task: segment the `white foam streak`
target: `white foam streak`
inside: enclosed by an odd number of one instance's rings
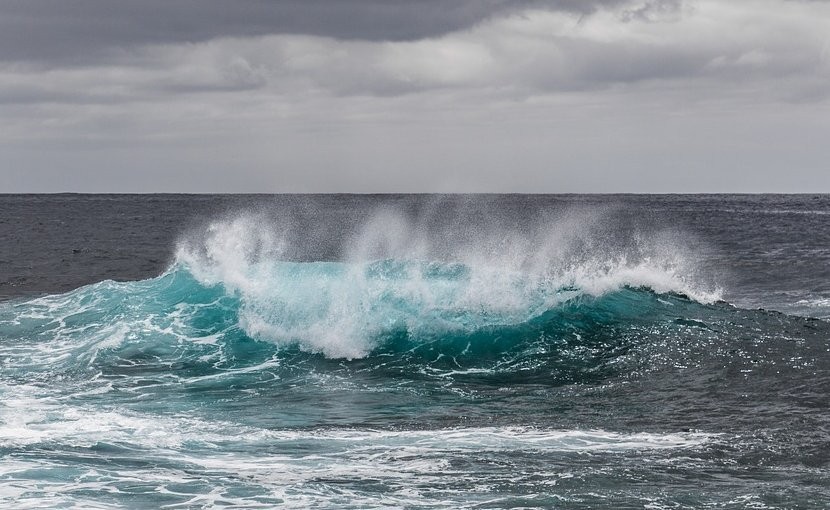
[[[434,430],[323,429],[315,430],[296,429],[278,430],[253,427],[220,420],[206,420],[189,415],[160,415],[91,406],[73,405],[53,396],[51,388],[19,384],[0,387],[0,446],[7,448],[46,443],[85,447],[100,443],[119,444],[143,448],[192,450],[196,444],[210,449],[230,442],[234,444],[280,443],[297,445],[311,441],[320,452],[350,453],[414,448],[424,451],[540,450],[563,451],[606,451],[695,447],[714,437],[703,433],[658,434],[644,433],[622,433],[599,430],[563,430],[522,426],[457,428]]]
[[[45,448],[79,455],[79,450],[103,444],[116,445],[152,460],[153,468],[126,462],[122,452],[113,459],[89,449],[82,456],[88,466],[99,466],[94,470],[81,466],[68,470],[60,456],[53,459],[14,458],[0,465],[0,503],[20,505],[27,500],[58,506],[85,505],[89,502],[103,509],[100,494],[131,494],[134,487],[154,487],[154,492],[174,498],[169,508],[220,505],[255,506],[258,501],[298,508],[311,504],[365,506],[378,504],[376,493],[355,490],[349,482],[364,481],[385,486],[385,504],[420,505],[428,500],[445,507],[462,496],[456,484],[463,480],[466,493],[481,484],[480,493],[492,492],[486,486],[497,475],[502,483],[538,483],[541,477],[550,485],[574,475],[555,461],[547,468],[543,462],[527,470],[494,471],[487,460],[495,456],[560,459],[569,455],[660,455],[660,451],[697,449],[715,439],[716,435],[697,433],[623,433],[600,430],[563,430],[527,427],[472,427],[435,430],[368,430],[364,429],[268,430],[216,420],[210,422],[190,416],[161,416],[96,408],[66,407],[52,401],[22,397],[33,389],[19,388],[0,407],[0,446],[7,448]],[[430,486],[430,494],[421,493],[416,487]],[[37,478],[37,489],[33,488],[31,477]],[[87,501],[90,494],[97,494],[94,501]]]

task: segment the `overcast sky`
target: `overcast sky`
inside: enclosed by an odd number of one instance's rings
[[[0,0],[0,192],[737,192],[830,192],[830,0],[148,0],[125,2],[106,0]]]

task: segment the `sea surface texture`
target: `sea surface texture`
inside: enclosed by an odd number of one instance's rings
[[[610,508],[829,508],[830,492],[830,196],[104,196],[0,196],[0,508]]]

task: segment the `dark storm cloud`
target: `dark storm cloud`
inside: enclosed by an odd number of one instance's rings
[[[219,37],[252,36],[272,34],[299,34],[358,40],[413,40],[440,35],[468,27],[492,16],[528,7],[567,10],[573,12],[589,12],[601,4],[618,4],[619,0],[282,0],[145,0],[138,2],[103,0],[0,0],[0,61],[39,61],[86,62],[97,59],[111,50],[139,45],[191,42],[199,42]]]
[[[739,5],[715,0],[637,0],[593,2],[521,0],[423,0],[416,2],[365,0],[290,0],[279,2],[240,0],[231,4],[210,0],[124,2],[31,0],[0,2],[7,15],[0,18],[12,30],[0,30],[0,38],[31,39],[26,43],[0,44],[0,55],[6,52],[6,62],[0,61],[0,104],[105,104],[177,101],[188,95],[245,93],[248,100],[266,101],[266,97],[298,98],[314,92],[337,97],[354,96],[388,97],[451,90],[458,94],[487,90],[515,98],[566,92],[596,92],[622,86],[646,88],[656,83],[679,83],[686,92],[733,90],[741,96],[746,83],[754,94],[793,102],[820,101],[830,92],[827,85],[829,46],[824,18],[828,3],[758,0]]]

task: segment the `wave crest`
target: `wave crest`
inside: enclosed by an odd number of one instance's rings
[[[465,335],[486,328],[521,325],[580,295],[598,297],[620,289],[646,287],[658,293],[674,292],[707,304],[720,298],[719,290],[701,288],[695,281],[695,272],[677,235],[664,232],[629,232],[627,236],[605,226],[595,214],[572,215],[519,231],[493,228],[461,233],[419,225],[390,210],[379,212],[341,245],[339,261],[286,261],[295,234],[259,215],[243,215],[210,223],[202,231],[181,241],[174,266],[186,269],[205,287],[220,286],[239,300],[239,324],[250,337],[301,348],[336,358],[366,357],[387,335],[400,334],[410,338],[432,339],[442,334]]]

